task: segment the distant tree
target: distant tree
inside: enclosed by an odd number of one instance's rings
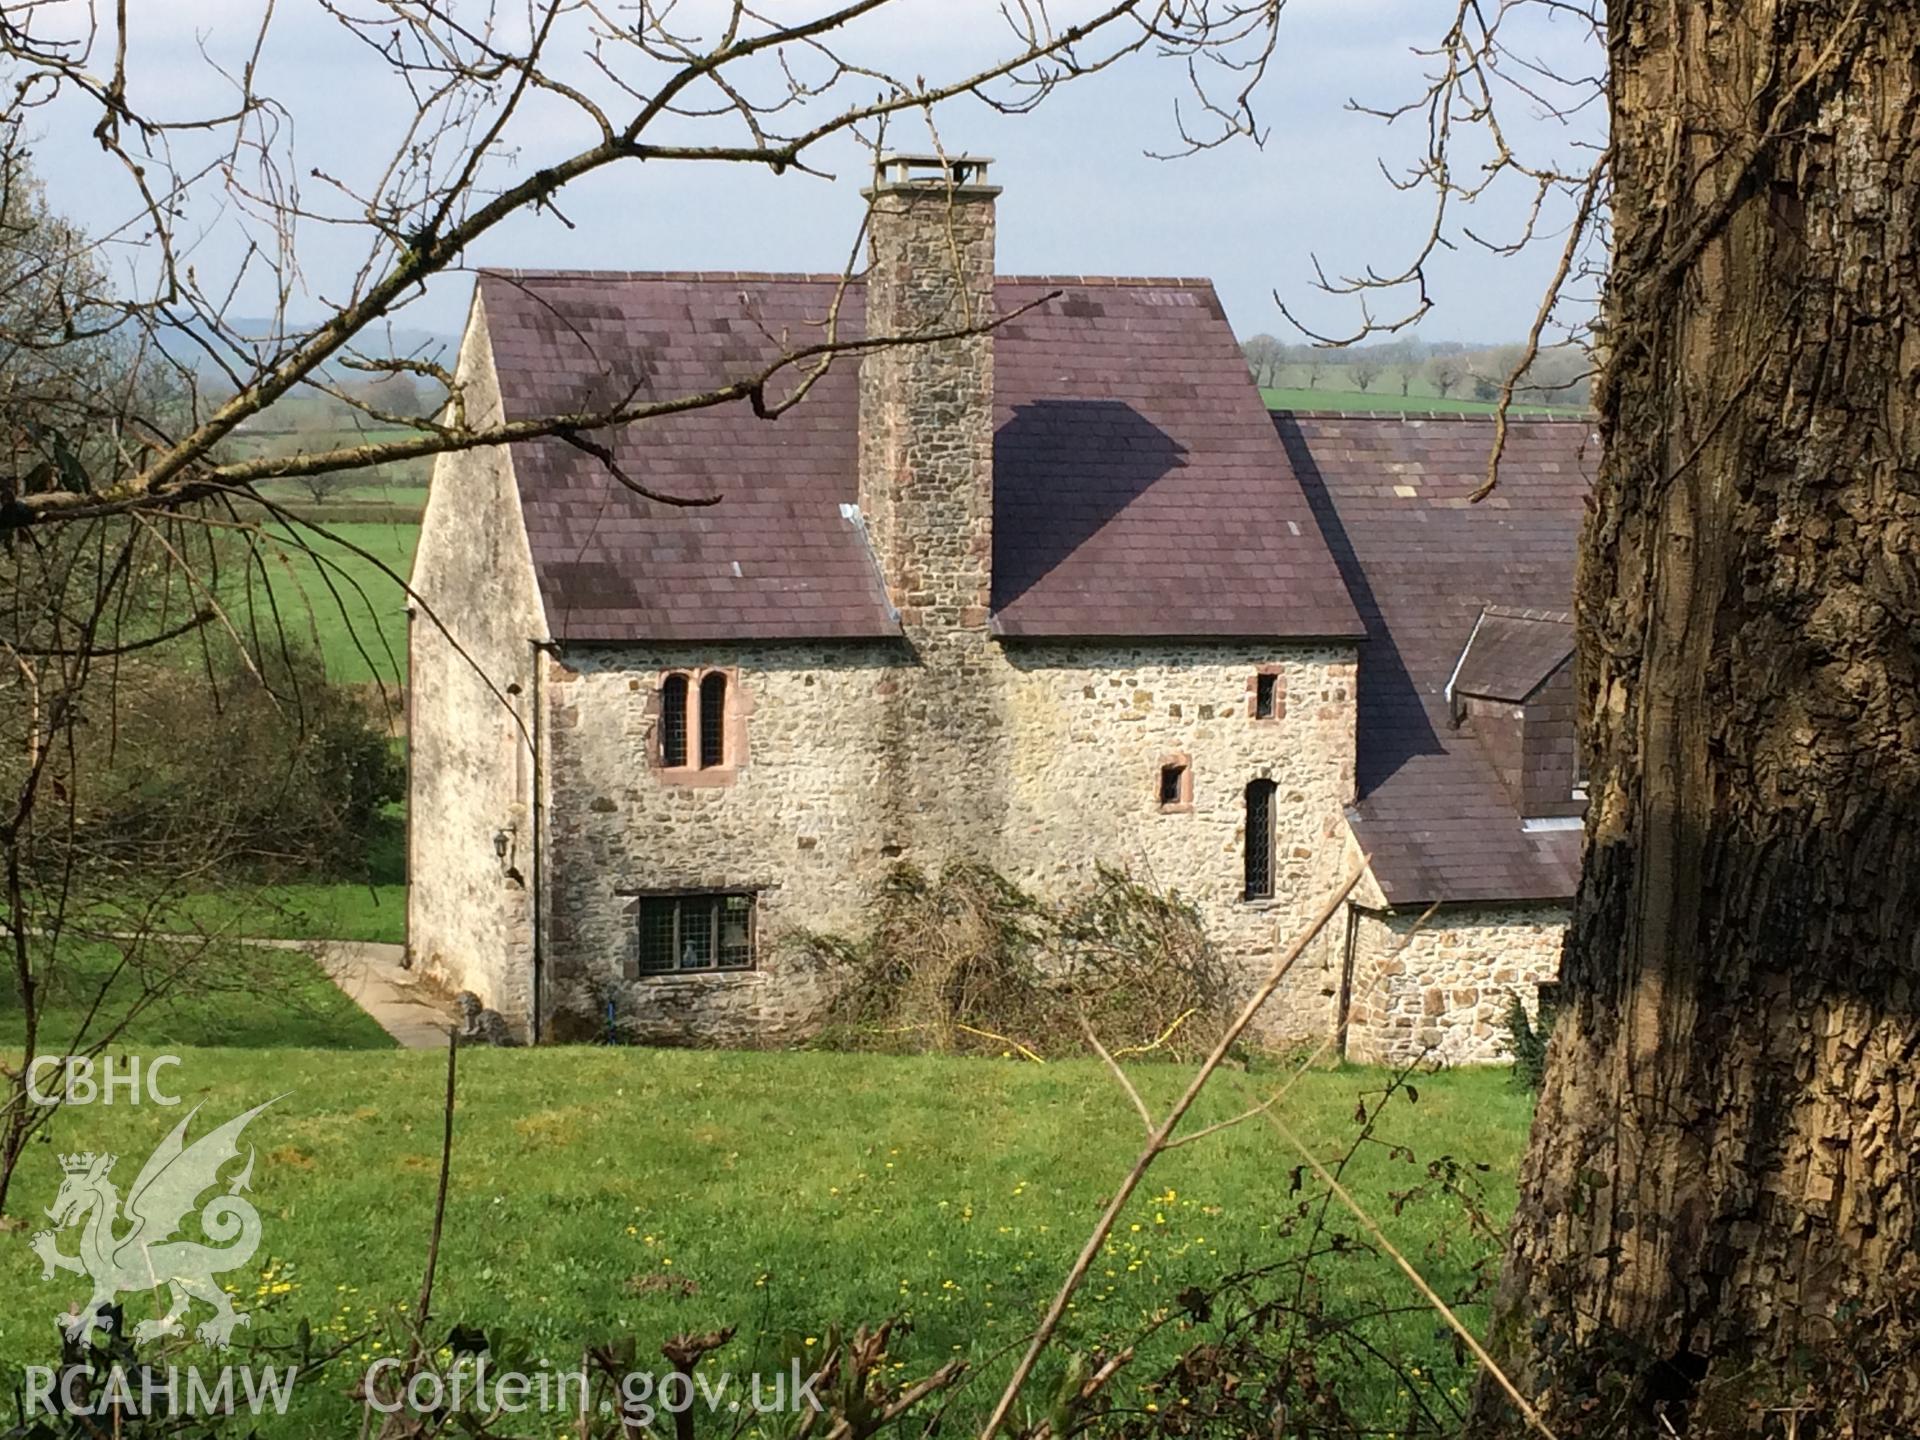
[[[369,412],[384,413],[407,419],[419,418],[429,407],[418,380],[413,374],[403,371],[394,371],[355,388],[355,399]]]
[[[1441,354],[1434,357],[1427,363],[1426,372],[1428,380],[1438,397],[1445,398],[1466,379],[1466,366],[1456,354]]]
[[[313,451],[327,448],[332,444],[334,435],[348,417],[333,405],[315,396],[313,403],[298,405],[291,417],[291,427],[295,436],[295,451]],[[294,480],[316,503],[323,502],[336,492],[351,478],[349,471],[321,471],[294,475]]]
[[[1242,348],[1248,364],[1257,384],[1263,387],[1272,387],[1278,384],[1279,372],[1287,357],[1286,346],[1271,334],[1258,334],[1246,341]]]
[[[1541,350],[1529,366],[1524,380],[1527,397],[1545,404],[1569,406],[1585,406],[1590,400],[1591,357],[1581,348],[1570,345],[1560,345]]]
[[[1402,397],[1409,397],[1411,384],[1415,371],[1415,366],[1409,361],[1402,363],[1395,367],[1394,374],[1398,380]]]
[[[1356,384],[1361,391],[1367,391],[1382,372],[1382,366],[1370,356],[1356,359],[1348,368]]]
[[[298,477],[296,482],[316,504],[324,503],[340,491],[350,477],[335,473],[316,473]]]
[[[1501,382],[1486,374],[1474,374],[1472,382],[1475,399],[1485,402],[1492,402],[1498,398],[1501,390]]]

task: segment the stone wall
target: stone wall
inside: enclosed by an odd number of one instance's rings
[[[891,862],[886,789],[891,758],[886,699],[905,664],[901,647],[882,643],[571,649],[549,664],[547,786],[551,827],[547,849],[549,998],[558,1032],[597,1021],[609,985],[621,990],[621,1008],[641,1037],[660,1042],[716,1044],[778,1043],[813,1021],[825,996],[825,979],[800,965],[785,942],[795,930],[851,932],[861,928],[869,887]],[[758,966],[753,972],[628,978],[637,960],[634,892],[734,888],[758,891]],[[656,763],[657,685],[665,670],[722,666],[731,672],[741,760],[724,784],[689,784],[663,773]]]
[[[547,683],[550,812],[548,957],[551,1007],[591,1024],[611,986],[645,1038],[715,1044],[776,1043],[805,1031],[826,997],[828,979],[805,968],[787,942],[796,930],[854,934],[866,929],[868,899],[917,827],[895,804],[894,778],[943,762],[902,743],[889,702],[916,662],[904,643],[574,649],[553,663]],[[1343,806],[1353,787],[1352,647],[1101,643],[989,645],[983,677],[1004,720],[1005,769],[956,776],[975,792],[999,797],[996,828],[974,850],[950,841],[927,868],[961,853],[985,860],[1044,897],[1076,890],[1103,861],[1193,899],[1242,988],[1255,982],[1336,881],[1344,846]],[[753,973],[633,977],[635,892],[737,888],[759,892],[759,967]],[[721,785],[683,784],[654,764],[657,684],[667,670],[728,668],[742,713],[744,762]],[[1335,932],[1300,962],[1267,1013],[1269,1041],[1317,1039],[1333,1031],[1341,938]],[[1275,900],[1243,901],[1245,785],[1256,776],[1277,782]],[[1175,754],[1191,763],[1191,804],[1163,811],[1156,791],[1162,761]],[[1274,672],[1283,702],[1272,720],[1251,718],[1254,675],[1262,665]]]
[[[1531,1014],[1536,1008],[1538,986],[1556,981],[1568,909],[1559,904],[1443,907],[1421,921],[1420,910],[1379,911],[1355,908],[1350,912],[1352,988],[1346,1035],[1346,1058],[1365,1063],[1401,1064],[1427,1057],[1451,1064],[1490,1064],[1507,1058],[1505,1020],[1512,997],[1518,996]]]
[[[470,989],[525,1030],[532,1013],[532,872],[531,638],[545,633],[510,457],[502,447],[442,455],[436,463],[411,577],[419,599],[410,623],[408,948],[415,966],[449,989]],[[477,298],[459,362],[474,423],[491,423],[501,413],[484,311]],[[495,847],[504,835],[506,855]]]
[[[1011,876],[1041,893],[1059,893],[1089,879],[1097,863],[1113,864],[1191,900],[1241,988],[1253,985],[1339,882],[1347,832],[1343,814],[1354,788],[1354,647],[1304,644],[1023,642],[1006,647],[1011,768],[1001,862]],[[1340,979],[1337,926],[1299,962],[1262,1015],[1261,1034],[1271,1043],[1319,1039],[1333,1032]],[[1257,903],[1244,900],[1245,788],[1256,778],[1276,781],[1274,899]],[[1191,803],[1161,810],[1157,789],[1161,764],[1174,757],[1190,763]],[[1276,674],[1276,716],[1253,719],[1254,677],[1263,666]]]

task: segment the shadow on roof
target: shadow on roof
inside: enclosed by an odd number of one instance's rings
[[[994,448],[993,605],[996,611],[1021,598],[1166,474],[1185,465],[1187,449],[1125,402],[1109,400],[1042,400],[1014,406],[1014,418],[997,429]]]
[[[1329,494],[1326,483],[1292,413],[1273,412],[1273,420],[1295,475],[1368,633],[1358,671],[1358,723],[1368,731],[1357,743],[1356,792],[1363,799],[1416,755],[1445,753],[1420,693],[1383,617],[1381,606]],[[1391,715],[1395,723],[1388,727],[1373,723],[1382,715]]]

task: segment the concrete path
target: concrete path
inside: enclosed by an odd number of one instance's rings
[[[312,952],[333,982],[404,1048],[445,1049],[449,1028],[459,1024],[459,1014],[450,1002],[419,982],[415,972],[402,968],[403,946],[362,942],[329,941],[325,942],[284,942]]]

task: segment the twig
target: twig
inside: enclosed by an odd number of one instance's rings
[[[1261,1112],[1299,1154],[1321,1182],[1334,1194],[1393,1260],[1430,1305],[1437,1311],[1505,1392],[1531,1427],[1548,1440],[1558,1440],[1551,1429],[1453,1310],[1425,1280],[1362,1207],[1281,1118],[1270,1111]]]
[[[1165,1148],[1172,1149],[1187,1145],[1224,1130],[1235,1127],[1264,1113],[1276,1106],[1287,1096],[1295,1085],[1324,1055],[1332,1047],[1332,1037],[1326,1037],[1320,1044],[1295,1071],[1270,1099],[1236,1116],[1207,1126],[1202,1129],[1171,1140]]]
[[[1081,1385],[1073,1402],[1077,1406],[1083,1406],[1107,1386],[1118,1371],[1134,1358],[1135,1346],[1129,1345],[1103,1362],[1099,1369]],[[1054,1440],[1055,1433],[1051,1417],[1040,1421],[1026,1440]],[[1064,1435],[1059,1440],[1068,1440]]]
[[[1218,1067],[1299,958],[1332,919],[1367,872],[1368,857],[1362,856],[1355,870],[1328,901],[1307,930],[1291,944],[1218,1041],[1160,1127],[1152,1135],[1084,1245],[980,1435],[979,1440],[992,1440],[1000,1429],[1058,1327],[1068,1305],[1132,1195]]]
[[[955,1022],[955,1028],[970,1034],[1010,1046],[1027,1059],[1038,1064],[1046,1063],[1043,1057],[1022,1043],[1009,1037],[960,1022]],[[905,1028],[927,1028],[923,1025]]]
[[[1197,1012],[1197,1007],[1190,1007],[1169,1024],[1152,1042],[1143,1046],[1124,1047],[1114,1052],[1116,1056],[1126,1056],[1149,1053],[1160,1048],[1176,1033],[1181,1026]]]
[[[1136,1088],[1114,1058],[1102,1044],[1084,1013],[1080,1013],[1077,1018],[1088,1040],[1133,1104],[1140,1116],[1149,1136],[1154,1133],[1155,1125],[1150,1111]]]
[[[964,1360],[951,1360],[931,1375],[916,1383],[878,1411],[873,1418],[874,1428],[880,1428],[898,1418],[927,1396],[949,1388],[965,1374],[969,1367]],[[856,1433],[851,1422],[843,1417],[826,1436],[826,1440],[845,1440]]]

